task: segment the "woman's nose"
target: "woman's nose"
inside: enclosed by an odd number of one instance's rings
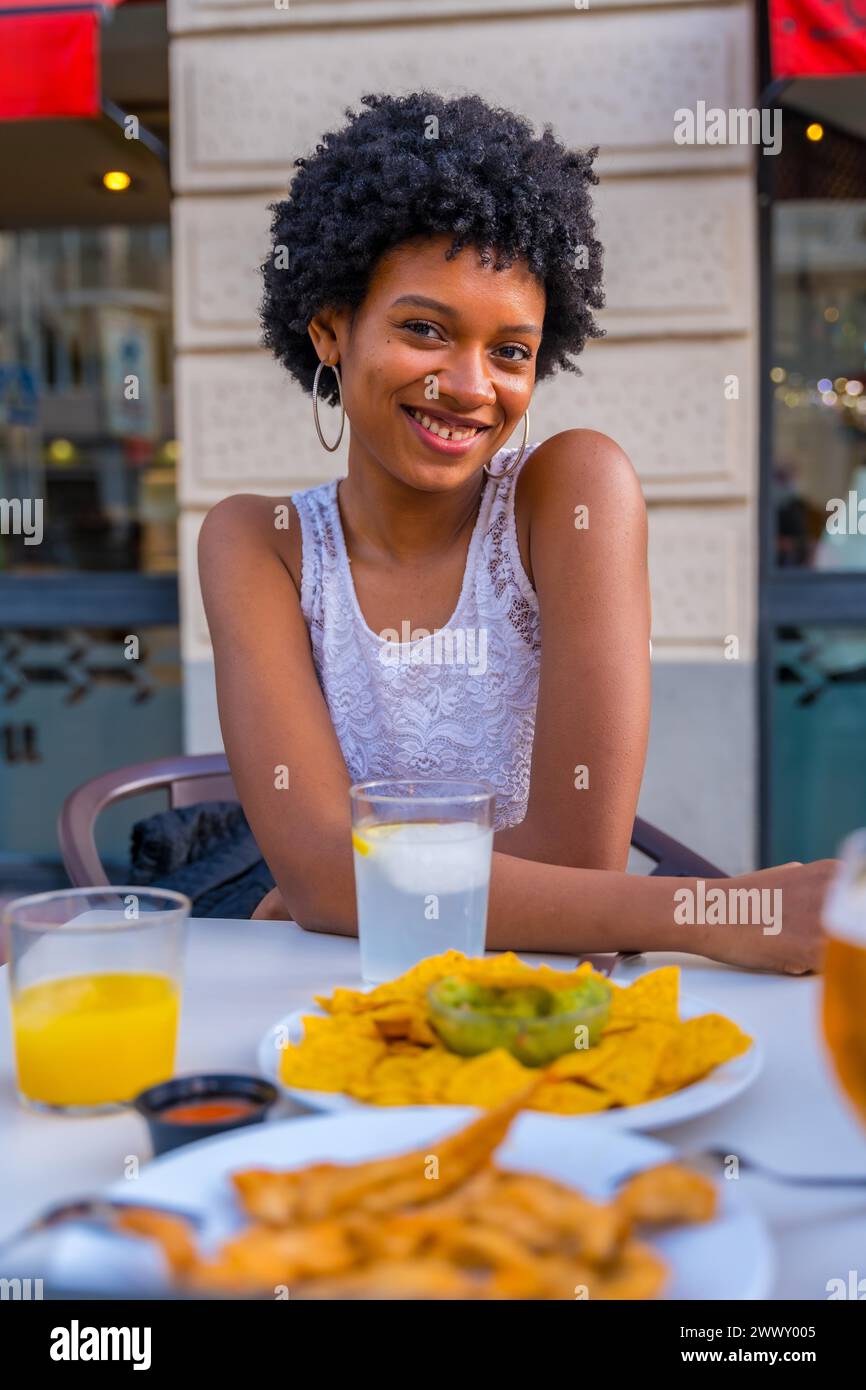
[[[437,373],[440,397],[446,395],[456,404],[465,409],[471,409],[496,403],[496,394],[483,353],[466,352],[449,361],[448,366]]]

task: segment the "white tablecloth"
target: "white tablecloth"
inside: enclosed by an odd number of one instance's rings
[[[731,1015],[764,1043],[766,1067],[751,1089],[730,1104],[702,1118],[655,1133],[675,1147],[723,1146],[726,1152],[749,1156],[789,1171],[866,1174],[866,1136],[843,1101],[824,1054],[819,1028],[820,981],[815,978],[788,978],[738,971],[685,956],[654,954],[623,971],[623,983],[642,970],[671,962],[683,966],[683,988]],[[360,983],[356,940],[304,932],[294,924],[219,920],[191,921],[177,1071],[257,1071],[255,1048],[268,1026],[290,1010],[307,1005],[314,994]],[[134,1115],[123,1114],[85,1119],[45,1116],[24,1110],[16,1101],[7,987],[0,995],[0,1240],[52,1203],[99,1190],[123,1176],[131,1155],[145,1163],[151,1154],[145,1125]],[[866,1278],[866,1189],[834,1192],[790,1189],[742,1174],[739,1182],[770,1225],[778,1263],[773,1297],[824,1299],[830,1279]],[[565,966],[563,957],[529,957]],[[287,1103],[279,1113],[293,1113]]]

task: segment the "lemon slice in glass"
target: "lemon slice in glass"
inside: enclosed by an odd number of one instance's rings
[[[375,824],[365,827],[366,835],[362,835],[358,829],[352,829],[352,845],[362,855],[366,857],[374,851],[375,841],[383,839],[397,832],[401,832],[413,828],[412,823],[387,823]]]

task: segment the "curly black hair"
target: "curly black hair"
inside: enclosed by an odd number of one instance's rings
[[[602,247],[595,237],[589,185],[599,182],[592,166],[598,150],[570,151],[556,141],[549,127],[537,138],[529,121],[507,110],[492,107],[475,94],[449,99],[426,91],[404,96],[367,95],[361,112],[346,111],[348,122],[341,130],[326,134],[310,158],[296,160],[297,171],[286,199],[271,205],[274,251],[262,266],[265,290],[261,308],[263,342],[307,391],[311,391],[318,360],[306,326],[324,306],[357,308],[364,299],[374,267],[385,252],[415,236],[453,234],[450,257],[469,244],[477,248],[485,264],[501,269],[522,258],[546,288],[547,303],[537,367],[538,380],[560,368],[580,372],[573,358],[581,352],[588,338],[603,336],[590,311],[603,307]],[[331,375],[323,398],[336,404],[336,385]]]

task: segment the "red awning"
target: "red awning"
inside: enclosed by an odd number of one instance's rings
[[[112,8],[123,0],[95,0],[91,3],[77,3],[73,0],[0,0],[0,120],[70,117],[91,117],[99,114],[101,107],[100,74],[100,23],[103,10]]]
[[[866,0],[769,0],[772,73],[775,78],[812,77],[866,73]]]

